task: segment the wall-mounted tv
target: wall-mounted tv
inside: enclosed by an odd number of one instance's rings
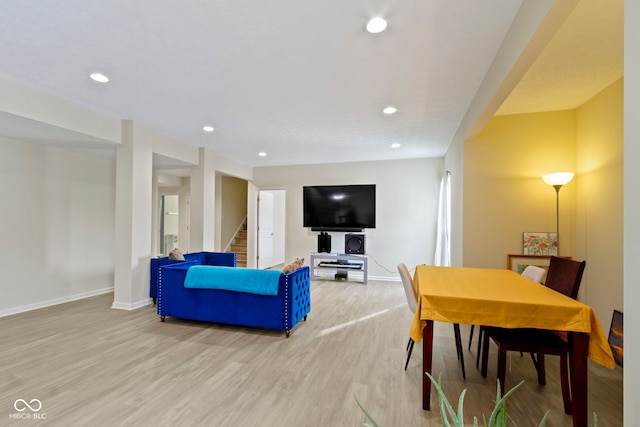
[[[333,185],[331,186],[303,186],[303,210],[304,214],[303,227],[309,227],[314,231],[360,231],[365,228],[376,228],[376,185]]]

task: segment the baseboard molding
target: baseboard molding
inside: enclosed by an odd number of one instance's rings
[[[398,276],[376,276],[368,275],[367,281],[378,281],[397,282],[401,282],[401,278]],[[322,272],[317,276],[313,276],[312,279],[327,280],[333,280],[333,273],[329,272],[324,272],[324,275]],[[356,282],[361,279],[361,274],[360,276],[354,275],[353,281]],[[358,275],[358,270],[354,272]]]
[[[113,292],[114,290],[113,286],[93,291],[85,292],[68,296],[45,301],[35,303],[8,309],[0,310],[0,318],[12,315],[35,310],[61,304],[87,298]]]
[[[125,310],[129,311],[144,307],[149,305],[152,304],[152,300],[147,298],[147,299],[133,303],[126,303],[118,302],[114,301],[111,307],[112,309],[116,309]]]
[[[368,281],[374,280],[375,281],[384,281],[397,282],[401,282],[401,278],[397,276],[376,276],[368,275]]]

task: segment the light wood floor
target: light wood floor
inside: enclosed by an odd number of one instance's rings
[[[36,423],[11,418],[16,399],[40,399],[46,419],[37,425],[76,426],[362,426],[363,416],[354,399],[355,395],[383,427],[442,425],[438,410],[421,410],[421,345],[416,345],[407,372],[403,370],[409,326],[412,318],[400,283],[370,281],[368,285],[354,282],[313,281],[312,286],[312,309],[307,321],[299,324],[287,340],[282,333],[171,319],[161,324],[153,305],[130,312],[111,309],[112,295],[105,295],[12,316],[0,318],[0,425],[32,425]],[[483,380],[475,366],[475,341],[471,352],[465,351],[468,378],[463,382],[455,352],[452,325],[438,322],[435,326],[434,374],[442,373],[444,387],[452,404],[463,389],[468,389],[465,404],[466,421],[470,424],[473,416],[489,415],[495,395],[496,355],[492,353],[488,378]],[[556,357],[548,357],[548,385],[538,387],[532,362],[514,353],[507,387],[525,379],[525,385],[514,394],[508,409],[518,426],[537,425],[546,409],[552,410],[548,426],[570,426],[571,418],[563,414]],[[601,426],[622,426],[622,369],[610,370],[590,362],[589,387],[589,412],[597,412]],[[464,339],[468,338],[468,327],[462,326]],[[432,408],[438,408],[434,397]]]

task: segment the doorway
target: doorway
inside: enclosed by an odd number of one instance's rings
[[[258,193],[258,230],[257,235],[258,239],[257,262],[256,264],[259,269],[265,269],[285,263],[286,206],[286,190],[260,190]]]
[[[160,245],[159,246],[161,254],[167,256],[173,249],[178,247],[179,231],[179,195],[160,195],[160,215],[159,238]]]

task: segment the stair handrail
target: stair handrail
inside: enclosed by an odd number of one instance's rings
[[[245,214],[245,216],[238,227],[236,229],[231,239],[227,244],[223,252],[229,252],[231,247],[231,246],[235,240],[239,232],[245,230],[246,226],[247,217]]]

